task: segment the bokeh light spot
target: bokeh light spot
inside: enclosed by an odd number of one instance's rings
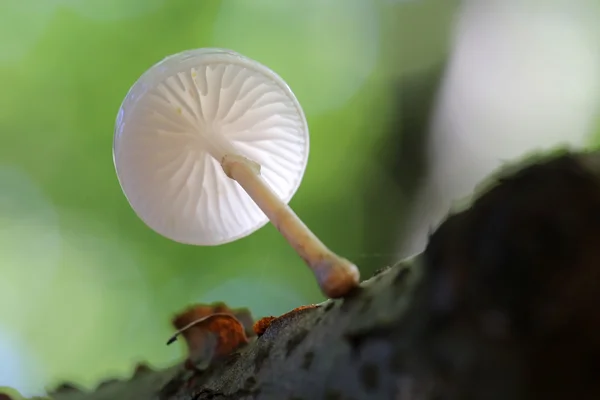
[[[0,312],[3,316],[3,322],[14,324],[26,321],[30,318],[35,318],[33,309],[39,302],[39,298],[49,292],[59,264],[61,235],[59,230],[58,215],[52,204],[34,180],[16,166],[8,165],[0,165],[0,235],[0,246],[2,278],[0,282]],[[15,308],[14,304],[20,304],[20,308]]]
[[[34,358],[31,353],[21,340],[17,339],[14,333],[9,331],[6,327],[0,325],[0,386],[6,386],[16,390],[26,397],[34,396],[45,395],[44,380],[39,361]]]
[[[298,97],[308,116],[334,110],[344,106],[358,91],[375,68],[379,53],[379,17],[376,2],[364,0],[319,0],[289,1],[259,0],[250,1],[240,0],[222,1],[215,24],[213,45],[232,49],[253,58],[270,67],[284,78]]]

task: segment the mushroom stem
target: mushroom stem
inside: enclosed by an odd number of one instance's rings
[[[359,272],[357,267],[348,260],[338,256],[323,244],[299,218],[288,205],[278,197],[260,175],[260,165],[244,157],[237,155],[225,155],[221,162],[222,167],[227,176],[236,181],[244,189],[310,268],[315,275],[321,290],[327,297],[334,298],[342,297],[359,284]]]

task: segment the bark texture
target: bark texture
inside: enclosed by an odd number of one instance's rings
[[[106,382],[90,394],[65,386],[52,395],[55,400],[155,400],[250,399],[325,400],[344,399],[451,400],[600,399],[600,197],[600,162],[597,154],[562,154],[535,160],[496,176],[470,208],[450,216],[432,235],[425,253],[379,272],[348,297],[293,313],[274,321],[260,338],[203,372],[190,372],[178,366],[158,372],[140,366],[130,381]]]

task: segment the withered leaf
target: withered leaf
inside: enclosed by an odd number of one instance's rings
[[[188,358],[185,366],[200,369],[205,369],[215,360],[227,356],[235,350],[249,342],[245,326],[233,314],[229,313],[230,309],[223,306],[216,309],[223,312],[206,314],[215,310],[215,308],[200,306],[188,310],[174,319],[174,326],[179,330],[166,344],[172,344],[180,334],[185,338],[188,350]],[[188,322],[185,326],[181,326],[184,322]],[[201,316],[189,322],[192,318]]]
[[[216,302],[211,304],[198,304],[190,306],[182,312],[175,316],[172,321],[172,325],[178,330],[195,321],[212,314],[228,314],[232,315],[243,325],[245,332],[248,337],[254,336],[253,324],[254,322],[250,311],[246,308],[242,308],[232,309],[222,302]]]

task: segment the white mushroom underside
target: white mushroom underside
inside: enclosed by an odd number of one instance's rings
[[[286,202],[290,200],[302,180],[308,154],[308,143],[304,118],[287,91],[271,78],[240,63],[221,63],[202,65],[173,74],[145,94],[128,110],[126,101],[115,141],[115,162],[122,187],[131,205],[141,219],[155,231],[177,242],[200,245],[213,245],[229,242],[252,233],[267,222],[267,218],[237,183],[225,176],[219,161],[227,153],[235,152],[259,163],[262,167],[262,176],[280,198]]]

